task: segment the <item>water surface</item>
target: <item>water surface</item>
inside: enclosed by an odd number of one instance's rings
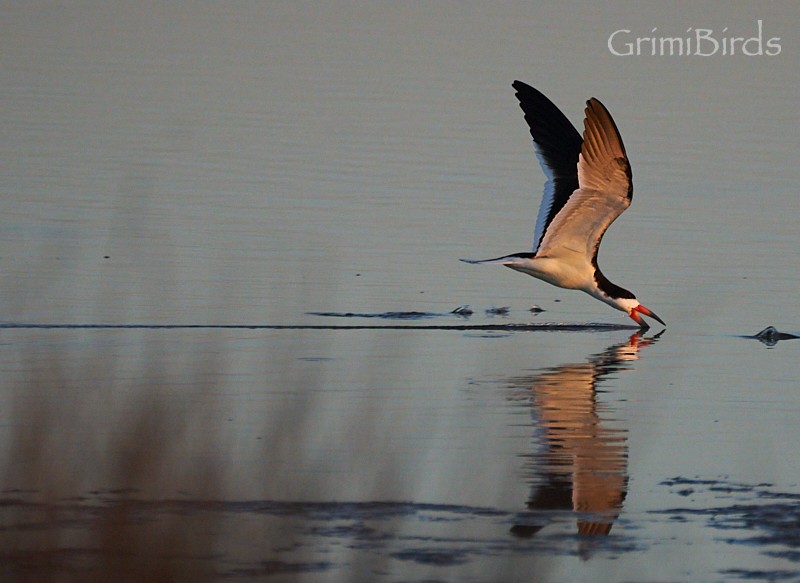
[[[0,421],[3,443],[3,578],[103,571],[99,563],[136,573],[146,555],[198,580],[724,581],[793,579],[798,563],[795,509],[800,468],[791,453],[798,438],[798,346],[790,340],[765,345],[750,337],[769,325],[796,335],[797,120],[796,3],[784,2],[683,6],[680,12],[625,2],[600,5],[426,4],[206,3],[161,7],[88,2],[55,7],[3,6],[0,42],[0,191],[2,294]],[[634,203],[605,237],[599,261],[609,279],[628,288],[669,323],[668,331],[635,335],[626,317],[582,294],[560,290],[497,266],[469,267],[456,259],[528,250],[543,179],[510,84],[520,78],[547,93],[579,128],[585,99],[595,95],[612,111],[632,162]],[[783,49],[778,56],[615,57],[606,48],[613,30],[681,34],[692,26],[749,37],[761,18],[765,35],[780,37]],[[468,317],[450,312],[465,304],[474,312]]]

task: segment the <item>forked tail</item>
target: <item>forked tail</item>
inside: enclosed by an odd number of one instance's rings
[[[519,262],[520,259],[529,259],[533,257],[534,253],[519,253],[500,257],[497,258],[480,260],[474,259],[460,259],[460,261],[471,264],[503,264],[507,265]]]

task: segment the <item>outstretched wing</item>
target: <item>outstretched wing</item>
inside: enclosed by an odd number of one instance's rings
[[[578,158],[581,151],[582,140],[580,135],[573,125],[553,103],[539,91],[520,81],[516,81],[511,85],[515,90],[533,139],[536,155],[547,178],[534,232],[533,253],[537,252],[547,228],[579,185],[577,170]]]
[[[603,235],[612,222],[631,204],[633,190],[631,171],[623,143],[615,123],[602,103],[593,98],[587,102],[583,143],[577,167],[579,187],[557,214],[547,229],[536,255],[557,257],[577,253],[584,256],[596,265],[596,253]]]

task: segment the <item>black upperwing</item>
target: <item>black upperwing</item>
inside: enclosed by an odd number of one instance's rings
[[[538,250],[547,228],[575,190],[579,188],[577,166],[583,142],[581,135],[560,110],[543,93],[518,80],[512,84],[530,130],[537,156],[547,179],[535,227],[533,246],[534,253]]]

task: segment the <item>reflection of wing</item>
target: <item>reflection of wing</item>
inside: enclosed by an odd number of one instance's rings
[[[533,379],[534,405],[539,413],[539,422],[545,431],[544,440],[548,449],[540,458],[541,470],[548,477],[550,482],[571,488],[570,501],[573,510],[593,514],[601,523],[579,524],[579,531],[607,533],[622,504],[627,482],[627,450],[624,431],[605,428],[597,414],[597,404],[595,398],[597,367],[591,363],[563,366]]]
[[[531,510],[569,509],[586,514],[578,518],[578,534],[608,534],[621,509],[627,490],[627,433],[624,429],[608,426],[603,405],[597,403],[596,394],[598,384],[608,375],[625,368],[625,362],[638,359],[638,349],[648,343],[635,334],[625,343],[612,346],[602,353],[589,358],[587,362],[562,366],[547,370],[534,376],[516,380],[514,385],[527,385],[532,392],[532,405],[537,424],[543,433],[540,438],[545,450],[534,455],[536,480],[528,505]]]

